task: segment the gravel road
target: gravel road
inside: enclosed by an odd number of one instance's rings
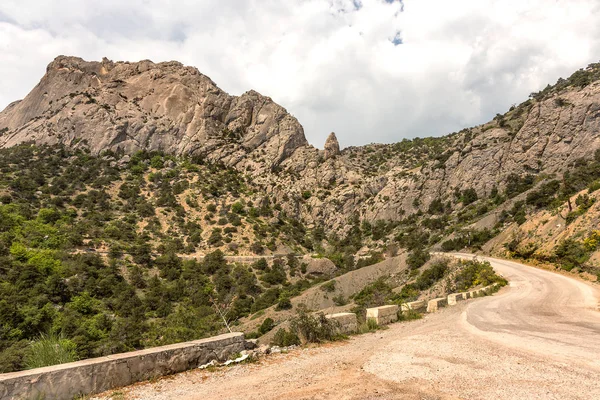
[[[510,281],[510,285],[491,297],[470,300],[453,307],[448,307],[417,321],[393,324],[386,330],[354,337],[347,341],[270,356],[257,363],[223,368],[215,372],[191,371],[150,383],[139,384],[119,391],[113,398],[142,399],[184,399],[188,400],[231,399],[483,399],[600,399],[600,314],[598,310],[600,295],[598,288],[565,276],[511,262],[488,258],[494,268]]]

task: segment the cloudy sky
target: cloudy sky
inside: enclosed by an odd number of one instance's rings
[[[46,66],[57,54],[76,55],[89,60],[99,60],[104,56],[114,60],[176,60],[195,66],[225,90],[235,95],[254,89],[274,99],[300,120],[311,143],[321,148],[328,133],[335,130],[342,146],[379,142],[393,142],[417,136],[437,136],[486,121],[512,104],[526,100],[529,93],[592,62],[600,61],[600,0],[334,0],[0,0],[0,110],[12,101],[24,97],[43,75]]]

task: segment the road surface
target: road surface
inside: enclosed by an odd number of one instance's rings
[[[178,399],[195,400],[220,399],[486,399],[600,399],[600,320],[598,287],[565,276],[507,261],[489,259],[494,269],[510,280],[510,285],[491,297],[474,299],[445,308],[418,321],[394,324],[387,330],[355,337],[348,341],[271,356],[258,363],[221,369],[216,372],[192,371],[150,383],[145,383],[121,390],[115,398],[138,399]]]

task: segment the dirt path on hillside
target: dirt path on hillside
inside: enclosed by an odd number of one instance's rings
[[[393,324],[388,330],[355,337],[344,343],[337,343],[267,357],[258,363],[221,369],[216,372],[191,371],[151,383],[140,384],[120,391],[119,396],[129,399],[185,399],[190,400],[225,399],[520,399],[600,399],[600,313],[598,309],[599,289],[570,278],[507,261],[490,259],[494,268],[510,280],[511,284],[492,297],[470,300],[413,322]]]

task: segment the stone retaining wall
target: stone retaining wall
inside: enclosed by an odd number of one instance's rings
[[[358,332],[358,323],[356,314],[352,313],[338,313],[336,314],[332,314],[326,315],[326,319],[327,318],[336,322],[338,326],[337,327],[338,332],[344,334],[350,334]]]
[[[176,373],[195,368],[212,360],[225,361],[231,356],[245,349],[245,341],[243,333],[231,333],[200,340],[153,348],[53,366],[4,374],[0,374],[0,399],[45,399],[70,400],[79,395],[95,394],[134,383]]]
[[[398,320],[398,305],[388,305],[380,307],[368,308],[366,311],[366,319],[374,319],[378,325],[385,325],[394,322]]]

